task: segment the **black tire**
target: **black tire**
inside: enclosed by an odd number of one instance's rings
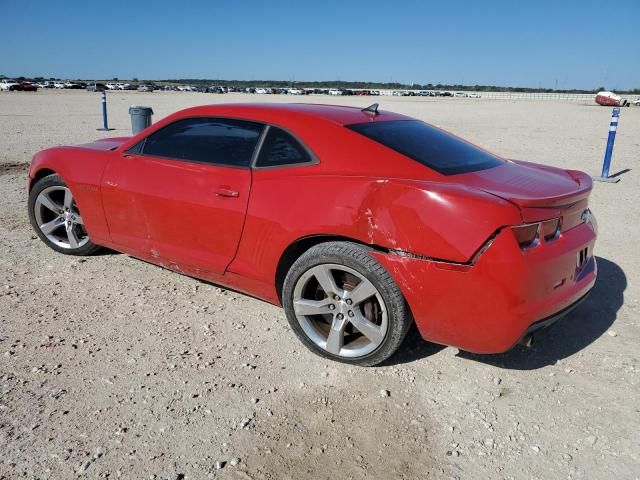
[[[28,206],[28,213],[30,222],[35,232],[42,241],[50,248],[60,253],[77,256],[88,256],[98,251],[101,247],[92,242],[84,230],[87,240],[87,242],[76,248],[70,247],[63,247],[51,241],[42,231],[38,223],[36,215],[36,200],[42,191],[51,187],[61,187],[68,188],[62,179],[56,174],[52,174],[42,178],[35,183],[29,193]],[[65,228],[63,223],[60,228]]]
[[[297,259],[288,272],[284,282],[282,297],[284,310],[291,327],[301,341],[313,352],[323,357],[340,362],[362,366],[375,366],[385,361],[397,351],[413,323],[413,319],[407,303],[397,284],[387,271],[370,253],[372,249],[356,243],[348,242],[327,242],[312,247]],[[332,354],[315,343],[305,332],[294,310],[294,291],[300,278],[311,269],[326,264],[343,265],[357,272],[369,281],[377,290],[385,303],[387,318],[387,328],[384,338],[375,350],[362,356],[350,357]]]

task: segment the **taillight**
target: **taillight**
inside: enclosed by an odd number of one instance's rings
[[[546,242],[550,242],[555,240],[560,236],[561,230],[561,219],[559,218],[549,220],[538,223],[535,223],[511,227],[515,237],[521,249],[526,249],[533,248],[539,245],[541,238]]]
[[[514,234],[519,245],[521,249],[525,249],[532,248],[538,245],[539,241],[539,234],[540,226],[539,222],[534,224],[529,224],[520,226],[516,226],[512,227]]]
[[[542,235],[545,241],[551,241],[556,239],[559,237],[561,224],[560,218],[554,219],[542,222],[541,225]]]

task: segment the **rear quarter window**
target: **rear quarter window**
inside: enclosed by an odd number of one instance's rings
[[[347,128],[383,145],[416,161],[444,175],[449,175],[472,172],[495,167],[503,163],[499,158],[461,139],[418,120],[398,120],[394,121],[384,121],[347,125]]]
[[[262,146],[255,166],[260,168],[312,163],[313,159],[309,153],[301,143],[289,133],[277,127],[270,126]]]

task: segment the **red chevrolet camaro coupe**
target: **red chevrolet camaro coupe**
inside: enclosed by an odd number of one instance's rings
[[[297,104],[231,104],[190,108],[171,115],[133,137],[103,139],[84,145],[47,149],[35,155],[29,173],[29,216],[36,233],[52,250],[73,255],[87,255],[104,246],[188,275],[236,289],[283,307],[292,328],[306,346],[327,358],[360,365],[376,365],[397,351],[413,321],[424,339],[478,353],[502,353],[563,316],[592,289],[597,275],[593,250],[598,228],[587,204],[592,180],[583,172],[503,159],[427,123],[391,112],[340,106]]]

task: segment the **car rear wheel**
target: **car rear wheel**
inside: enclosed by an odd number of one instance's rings
[[[28,205],[30,222],[39,238],[51,248],[62,253],[72,255],[89,255],[97,251],[100,247],[92,243],[85,228],[83,219],[71,191],[58,175],[53,174],[43,178],[36,182],[30,192]]]
[[[371,250],[365,246],[348,242],[328,242],[313,247],[303,254],[292,266],[286,277],[283,288],[283,303],[288,320],[293,330],[306,346],[319,355],[341,362],[365,366],[377,365],[392,356],[400,346],[412,322],[410,311],[400,290],[393,279],[380,263],[370,255]]]

